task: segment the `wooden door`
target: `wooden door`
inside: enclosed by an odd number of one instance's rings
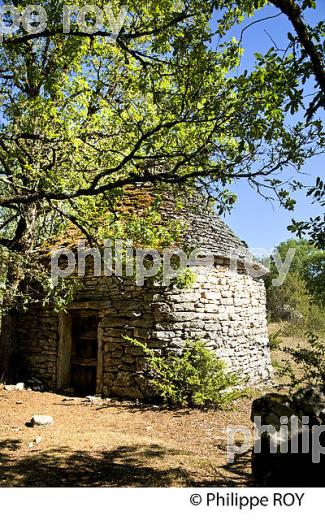
[[[98,322],[98,317],[97,313],[90,313],[80,312],[72,314],[72,332],[71,359],[71,385],[79,395],[94,395],[96,391],[97,364],[98,350],[98,340],[97,336]]]

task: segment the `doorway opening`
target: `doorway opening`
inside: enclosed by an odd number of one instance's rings
[[[98,338],[97,334],[98,328],[98,312],[80,312],[71,312],[71,385],[75,390],[76,394],[82,396],[91,395],[95,395],[96,391],[97,381],[98,351]]]

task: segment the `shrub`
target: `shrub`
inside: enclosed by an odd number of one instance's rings
[[[225,363],[217,358],[215,354],[207,349],[201,341],[191,342],[186,342],[181,354],[170,354],[166,356],[161,356],[145,345],[133,339],[126,338],[133,344],[143,349],[147,364],[146,376],[151,386],[163,400],[168,405],[179,407],[189,406],[194,407],[215,407],[224,408],[237,398],[247,395],[247,390],[238,387],[240,380],[236,375],[227,371]]]
[[[304,313],[303,319],[296,322],[282,322],[282,335],[288,337],[293,336],[297,336],[303,338],[305,337],[309,330],[311,330],[318,334],[322,336],[325,330],[325,308],[313,304],[311,302],[309,306]]]
[[[281,376],[289,376],[290,380],[290,385],[294,388],[308,386],[325,385],[325,343],[318,336],[311,332],[307,332],[306,336],[308,340],[308,346],[303,348],[300,344],[298,347],[283,347],[282,350],[291,356],[291,362],[287,361],[280,367],[279,374]],[[292,361],[294,361],[297,367],[297,370],[293,370]]]
[[[283,334],[283,330],[280,328],[279,330],[272,334],[269,334],[269,346],[270,350],[278,350],[280,347],[282,342],[281,337],[282,332]]]
[[[325,307],[318,303],[316,304],[308,290],[307,283],[295,273],[289,273],[285,282],[281,287],[274,287],[268,291],[268,298],[267,303],[269,314],[271,321],[285,321],[286,325],[282,330],[283,335],[305,335],[306,330],[312,330],[321,333],[325,330]]]
[[[283,261],[290,247],[297,251],[290,266],[290,270],[281,286],[274,286],[272,281],[278,277],[278,268],[272,258],[270,265],[270,272],[266,279],[267,305],[270,321],[286,321],[290,324],[283,333],[289,334],[304,335],[307,329],[321,333],[325,330],[324,274],[325,252],[319,250],[304,240],[289,240],[280,244],[277,249]]]
[[[187,289],[192,288],[195,283],[197,279],[197,275],[188,267],[182,270],[177,276],[175,281],[175,285],[180,289]]]
[[[297,322],[299,321],[299,314],[303,319],[305,317],[309,307],[311,299],[311,297],[308,291],[306,282],[296,273],[289,273],[283,285],[276,287],[271,286],[267,292],[267,306],[272,321],[285,320]],[[290,316],[290,310],[294,311],[292,316]],[[298,313],[295,318],[294,313]]]

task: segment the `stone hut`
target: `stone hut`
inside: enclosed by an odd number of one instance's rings
[[[246,245],[201,201],[195,206],[186,204],[180,209],[172,196],[163,201],[161,212],[164,221],[177,221],[183,223],[181,243],[187,251],[195,247],[201,247],[211,255],[209,265],[205,262],[190,267],[195,274],[195,280],[190,287],[181,288],[175,283],[165,286],[155,279],[148,279],[143,286],[138,286],[132,278],[105,275],[95,276],[92,268],[87,269],[81,285],[66,312],[57,313],[51,306],[45,307],[34,304],[19,317],[18,346],[20,363],[23,368],[25,379],[36,378],[47,388],[53,390],[74,389],[77,395],[94,395],[144,398],[145,390],[142,372],[144,367],[143,350],[126,341],[125,336],[137,339],[163,354],[181,349],[186,340],[202,339],[208,348],[213,349],[219,357],[225,360],[231,369],[248,377],[252,384],[268,381],[271,373],[266,317],[266,302],[263,276],[266,271],[251,255]],[[128,197],[130,206],[136,207],[136,201]]]

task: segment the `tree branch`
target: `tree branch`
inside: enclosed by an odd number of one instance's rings
[[[325,74],[324,61],[312,39],[312,37],[305,22],[304,22],[301,9],[294,0],[269,0],[273,5],[279,9],[288,17],[296,32],[299,41],[302,47],[310,59],[315,77],[322,93],[322,98],[321,103],[324,108],[325,106]]]

